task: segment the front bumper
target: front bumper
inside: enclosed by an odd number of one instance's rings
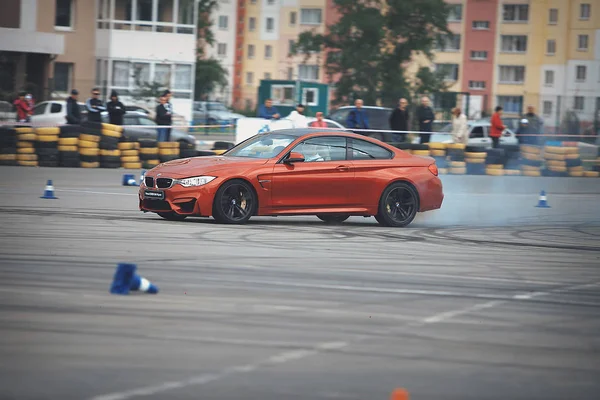
[[[212,214],[212,205],[214,197],[214,191],[209,186],[212,182],[204,186],[185,188],[179,185],[175,185],[167,189],[149,188],[142,183],[138,192],[139,206],[140,211],[157,212],[174,212],[181,215],[210,217]]]

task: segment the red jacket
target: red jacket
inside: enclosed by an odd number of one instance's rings
[[[27,119],[31,111],[31,107],[27,101],[21,101],[20,99],[16,99],[13,104],[16,107],[17,115],[19,121]]]
[[[498,113],[494,113],[491,119],[491,127],[489,136],[492,137],[501,137],[504,130],[504,125]]]

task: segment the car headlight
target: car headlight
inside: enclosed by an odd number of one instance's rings
[[[178,180],[175,182],[185,187],[193,187],[205,185],[215,179],[217,177],[211,176],[198,176],[196,177],[192,177]]]

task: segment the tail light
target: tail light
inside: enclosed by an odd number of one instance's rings
[[[438,176],[438,169],[435,163],[428,165],[429,172],[430,171],[434,176]]]

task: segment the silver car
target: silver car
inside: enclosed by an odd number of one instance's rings
[[[210,125],[225,124],[235,124],[235,121],[240,118],[245,118],[245,116],[240,114],[235,113],[227,109],[225,105],[219,102],[194,101],[193,106],[193,124],[206,124]]]
[[[485,148],[492,148],[492,141],[489,135],[491,124],[490,122],[480,121],[468,121],[469,139],[467,145],[469,146]],[[448,124],[437,133],[431,135],[430,142],[452,143],[452,124]],[[507,127],[500,139],[500,145],[518,145],[519,143],[515,132]],[[416,138],[417,144],[419,139]]]

